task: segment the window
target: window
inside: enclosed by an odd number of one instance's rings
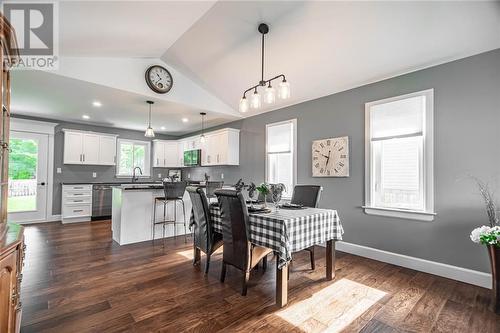
[[[142,176],[146,177],[150,177],[150,142],[129,140],[123,139],[118,139],[118,155],[117,176],[132,176],[134,167],[140,167],[142,171]],[[137,176],[141,176],[137,171]]]
[[[433,186],[433,89],[419,92],[387,99],[366,104],[365,124],[366,128],[365,167],[365,213],[431,221],[434,217]]]
[[[281,183],[285,184],[286,190],[283,194],[283,199],[291,198],[294,186],[296,182],[296,119],[266,125],[266,183]]]

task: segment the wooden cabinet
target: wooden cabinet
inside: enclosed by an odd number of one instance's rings
[[[0,332],[19,332],[21,313],[20,290],[22,279],[22,271],[25,246],[23,240],[23,229],[20,225],[12,224],[6,224],[7,228],[6,235],[1,239],[0,258]]]
[[[64,130],[64,150],[63,154],[64,164],[100,165],[116,165],[116,136],[107,134],[72,130]]]
[[[179,142],[177,141],[153,140],[153,167],[177,167],[181,166],[179,156]]]

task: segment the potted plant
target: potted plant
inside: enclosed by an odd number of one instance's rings
[[[261,183],[256,189],[263,198],[264,202],[264,206],[267,207],[267,202],[266,198],[269,193],[270,193],[268,184],[264,183]]]
[[[489,225],[484,225],[473,230],[471,233],[470,237],[473,242],[482,244],[487,246],[490,260],[492,275],[492,289],[494,302],[493,303],[493,310],[496,314],[500,314],[500,229],[498,213],[493,195],[489,188],[485,183],[478,179],[474,178],[476,182],[485,203],[489,221]]]

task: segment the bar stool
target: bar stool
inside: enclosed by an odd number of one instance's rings
[[[209,204],[211,201],[211,199],[216,199],[215,190],[220,189],[223,187],[224,182],[222,181],[206,181],[206,196],[208,200]]]
[[[157,224],[162,224],[163,228],[163,233],[162,235],[165,239],[165,225],[174,225],[174,238],[176,238],[176,224],[184,224],[185,242],[187,242],[186,214],[185,209],[185,205],[183,200],[183,196],[188,182],[182,181],[180,182],[163,182],[164,193],[164,197],[155,197],[154,202],[153,222],[152,229],[153,237],[152,241],[154,242],[155,236],[155,228]],[[173,220],[167,220],[166,215],[166,207],[169,202],[174,202],[174,216]],[[182,203],[184,223],[176,222],[177,212],[177,204],[178,202]],[[156,207],[158,203],[163,203],[163,220],[159,221],[156,221]]]

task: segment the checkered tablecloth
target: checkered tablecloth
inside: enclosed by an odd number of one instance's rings
[[[271,249],[277,254],[280,268],[292,259],[292,253],[299,251],[314,245],[323,243],[329,240],[342,240],[342,236],[344,232],[340,219],[336,210],[312,208],[298,210],[279,209],[277,213],[274,210],[270,213],[249,213],[250,231],[250,242],[256,245],[263,246]],[[218,205],[210,205],[210,212],[214,225],[215,231],[222,233],[222,222]],[[194,216],[191,211],[190,225],[194,224]]]

